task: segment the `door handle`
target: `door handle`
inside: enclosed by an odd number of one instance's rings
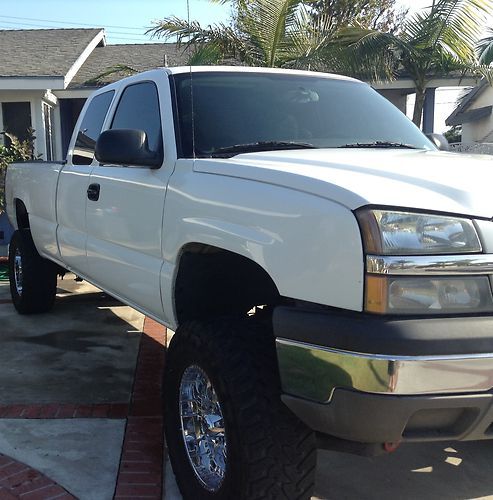
[[[87,190],[87,196],[89,200],[93,201],[97,201],[99,200],[100,190],[100,185],[96,183],[94,184],[90,184]]]

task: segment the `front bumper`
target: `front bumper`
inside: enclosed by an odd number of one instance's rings
[[[303,310],[282,307],[275,310],[274,327],[284,400],[288,407],[314,430],[341,438],[368,443],[436,439],[485,439],[493,436],[493,317],[455,318],[391,319],[365,315],[336,315],[313,310]]]
[[[342,388],[378,394],[411,395],[473,393],[484,392],[493,388],[493,354],[434,356],[405,356],[365,354],[334,349],[281,339],[277,339],[276,344],[284,392],[297,395],[319,402],[330,402],[336,388]],[[300,367],[307,368],[301,372]]]
[[[423,396],[395,396],[365,393],[342,389],[336,389],[330,403],[322,404],[287,395],[282,396],[283,402],[309,427],[317,432],[350,441],[365,443],[395,443],[410,441],[470,440],[493,439],[493,393],[467,395]]]

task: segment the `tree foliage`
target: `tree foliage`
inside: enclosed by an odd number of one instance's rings
[[[456,72],[458,78],[465,74],[492,79],[492,71],[477,57],[476,46],[483,30],[487,17],[493,14],[493,5],[491,0],[434,0],[430,7],[422,10],[407,18],[398,33],[386,33],[368,29],[366,34],[357,38],[351,47],[357,59],[358,54],[370,55],[376,65],[387,64],[392,60],[395,73],[399,73],[411,78],[414,83],[416,92],[416,101],[413,118],[414,123],[419,126],[421,122],[426,90],[432,80]]]
[[[480,40],[477,46],[477,53],[479,57],[480,64],[490,65],[493,61],[493,29],[487,29],[487,36]]]
[[[6,132],[0,133],[8,139],[8,146],[0,145],[0,213],[4,210],[5,202],[5,177],[8,165],[13,162],[28,161],[34,159],[34,142],[35,138],[33,129],[28,129],[28,138],[22,141],[13,135]]]
[[[376,16],[380,16],[382,21],[391,19],[391,14],[378,11],[372,3],[378,4],[377,0],[332,0],[326,5],[320,0],[232,0],[233,14],[231,23],[220,23],[204,27],[199,22],[181,19],[173,16],[159,21],[149,32],[155,36],[170,39],[174,38],[192,52],[189,62],[195,64],[214,64],[230,59],[245,65],[326,70],[361,76],[378,77],[388,76],[387,68],[378,68],[373,65],[368,65],[366,59],[347,61],[344,56],[346,40],[341,34],[347,26],[365,20],[365,26],[380,25]],[[394,4],[394,0],[382,0],[386,7]],[[364,4],[368,7],[363,13],[356,10]],[[332,11],[332,5],[337,6],[338,12]],[[345,16],[336,22],[336,16]]]
[[[385,32],[396,32],[404,19],[408,11],[407,9],[398,8],[396,5],[396,0],[313,0],[308,2],[311,8],[311,14],[315,20],[319,19],[324,16],[328,19],[328,23],[334,32],[343,27],[358,25],[362,28],[377,30]]]

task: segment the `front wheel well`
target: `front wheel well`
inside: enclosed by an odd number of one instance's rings
[[[185,247],[182,252],[175,284],[175,310],[179,325],[187,320],[230,315],[245,314],[256,305],[276,306],[281,299],[278,289],[270,276],[260,265],[248,258],[233,252],[209,245],[197,244],[190,244]]]

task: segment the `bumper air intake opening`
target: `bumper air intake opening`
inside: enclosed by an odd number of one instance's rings
[[[409,420],[403,433],[403,438],[409,440],[441,438],[451,438],[458,437],[470,427],[479,414],[479,409],[475,408],[441,408],[439,409],[428,409],[420,410],[413,414]]]

